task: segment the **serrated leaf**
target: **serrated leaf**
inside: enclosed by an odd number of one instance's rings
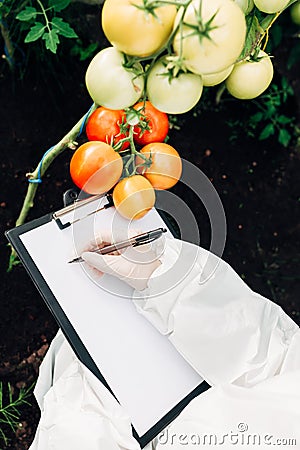
[[[274,124],[270,123],[266,125],[262,131],[259,136],[259,140],[264,140],[268,138],[269,137],[274,134],[275,130]]]
[[[49,7],[51,7],[55,10],[53,11],[59,12],[66,8],[71,2],[71,0],[49,0]]]
[[[43,36],[45,28],[45,27],[42,23],[38,22],[36,22],[30,29],[24,40],[25,43],[29,43],[35,41]]]
[[[45,39],[45,44],[46,48],[52,52],[52,53],[56,53],[57,49],[57,45],[59,44],[59,37],[56,29],[51,29],[51,31],[49,32],[44,33],[43,38],[44,41]]]
[[[37,12],[36,8],[28,6],[27,6],[18,14],[17,14],[16,18],[21,21],[29,21],[36,18]]]
[[[263,31],[262,27],[261,27],[257,18],[255,15],[250,15],[246,17],[247,31],[246,35],[245,44],[242,52],[238,59],[239,61],[244,59],[251,54],[257,45],[258,42]]]
[[[283,128],[279,131],[278,139],[279,143],[286,147],[289,145],[291,139],[291,135],[288,130],[287,130]]]
[[[63,21],[63,19],[59,17],[54,17],[52,21],[52,24],[55,28],[59,34],[67,38],[74,38],[78,37],[78,36],[74,30],[69,24],[69,23]]]

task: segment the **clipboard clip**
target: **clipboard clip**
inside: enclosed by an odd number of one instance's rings
[[[93,195],[82,199],[78,199],[78,195],[76,191],[69,189],[64,195],[64,203],[66,206],[52,215],[53,218],[61,231],[80,221],[100,211],[108,208],[113,206],[113,200],[111,195],[107,194]],[[64,215],[90,203],[91,202],[105,197],[107,198],[107,203],[82,217],[78,218],[71,222],[69,221],[65,223],[62,222],[61,219]]]

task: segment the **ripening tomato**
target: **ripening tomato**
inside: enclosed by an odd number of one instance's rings
[[[261,11],[270,14],[278,12],[282,10],[289,4],[290,0],[254,0],[255,6]]]
[[[109,145],[100,141],[89,141],[80,146],[74,153],[70,163],[70,172],[73,182],[81,189],[90,194],[101,194],[110,190],[117,182],[121,177],[123,166],[123,162],[121,156]]]
[[[169,123],[167,114],[157,109],[148,101],[144,102],[140,102],[134,105],[134,109],[141,113],[142,118],[140,118],[143,122],[149,129],[142,129],[139,125],[134,126],[134,139],[136,143],[142,146],[152,142],[163,142],[166,137],[168,133],[169,127]]]
[[[108,109],[104,107],[99,107],[91,114],[87,122],[86,128],[86,132],[87,136],[90,141],[94,141],[98,140],[106,143],[113,146],[117,144],[120,140],[128,136],[126,124],[126,115],[124,110],[114,110]],[[126,141],[122,144],[121,150],[128,148],[130,142]]]
[[[200,99],[203,89],[203,85],[201,76],[193,73],[179,73],[175,78],[168,78],[167,65],[165,58],[162,58],[156,62],[149,72],[147,80],[147,94],[150,101],[157,109],[169,114],[180,114],[188,111],[194,107]]]
[[[119,214],[130,220],[135,220],[144,216],[155,204],[155,192],[150,182],[146,178],[141,175],[133,175],[118,182],[113,191],[113,202]]]
[[[143,69],[140,63],[136,63],[131,70],[126,69],[123,65],[125,61],[123,54],[113,47],[108,47],[97,53],[90,63],[87,69],[85,79],[88,92],[95,103],[110,109],[124,109],[136,103],[142,95],[144,87],[144,79],[142,75]]]
[[[171,146],[165,143],[150,143],[141,149],[140,153],[149,158],[151,158],[152,162],[150,166],[146,168],[142,166],[137,169],[138,172],[143,174],[150,182],[155,189],[168,189],[174,186],[180,178],[182,171],[182,161],[177,151]],[[143,164],[144,160],[138,156],[136,158],[136,165]]]
[[[183,20],[183,26],[180,27],[174,38],[173,46],[176,53],[184,58],[184,62],[186,66],[190,71],[200,75],[220,72],[236,62],[245,44],[246,30],[246,23],[245,16],[240,7],[231,0],[192,0],[187,7]],[[175,24],[182,18],[183,10],[179,9]]]
[[[233,70],[225,82],[227,89],[231,95],[239,99],[253,99],[260,95],[267,89],[271,82],[273,77],[273,65],[270,56],[261,50],[258,55],[258,61],[251,61],[249,58],[240,62],[235,65]]]
[[[164,45],[171,33],[176,13],[176,6],[171,4],[158,5],[151,9],[153,2],[149,2],[150,11],[147,11],[146,1],[140,0],[105,0],[102,11],[102,27],[105,34],[110,43],[120,51],[129,55],[142,57],[149,56],[158,50]]]

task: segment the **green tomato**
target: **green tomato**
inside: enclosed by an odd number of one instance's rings
[[[244,60],[236,64],[226,81],[226,87],[231,95],[239,99],[252,99],[259,96],[267,89],[271,82],[273,77],[273,66],[270,57],[265,52],[261,51],[258,56],[259,60],[257,61],[251,61],[250,59]]]
[[[292,20],[296,25],[300,25],[300,1],[295,2],[290,8],[290,15]]]
[[[147,95],[151,103],[159,110],[169,114],[179,114],[187,112],[195,106],[201,97],[203,86],[201,76],[191,73],[181,73],[174,78],[169,78],[166,67],[165,60],[162,58],[161,60],[157,61],[149,73],[147,80]]]
[[[257,8],[261,11],[270,14],[278,12],[282,10],[287,6],[290,1],[291,0],[254,0],[254,2]]]
[[[184,58],[185,65],[190,71],[201,75],[220,72],[236,62],[245,44],[246,30],[246,25],[245,16],[240,7],[231,0],[192,0],[187,8],[183,18],[183,25],[179,29],[174,38],[173,46],[176,53]],[[175,26],[182,20],[183,10],[178,10]],[[206,32],[202,31],[208,23]],[[201,18],[202,24],[198,24]]]
[[[113,47],[109,47],[102,50],[93,58],[88,67],[85,78],[87,89],[90,95],[95,103],[110,109],[117,110],[126,108],[137,102],[143,93],[144,85],[144,80],[143,75],[137,76],[133,70],[128,70],[123,67],[124,59],[124,55]],[[136,63],[134,67],[137,72],[141,74],[143,70],[140,64]]]

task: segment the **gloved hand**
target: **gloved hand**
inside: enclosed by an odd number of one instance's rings
[[[154,271],[159,267],[161,263],[159,259],[162,249],[161,238],[150,244],[146,244],[139,247],[132,247],[107,255],[101,255],[97,253],[89,251],[83,252],[81,256],[91,267],[96,269],[100,272],[115,276],[124,281],[136,290],[141,291],[147,287],[148,280]],[[131,230],[127,236],[120,230],[113,234],[109,231],[101,232],[101,234],[95,238],[95,244],[100,248],[115,242],[120,241],[141,233],[141,231]]]

